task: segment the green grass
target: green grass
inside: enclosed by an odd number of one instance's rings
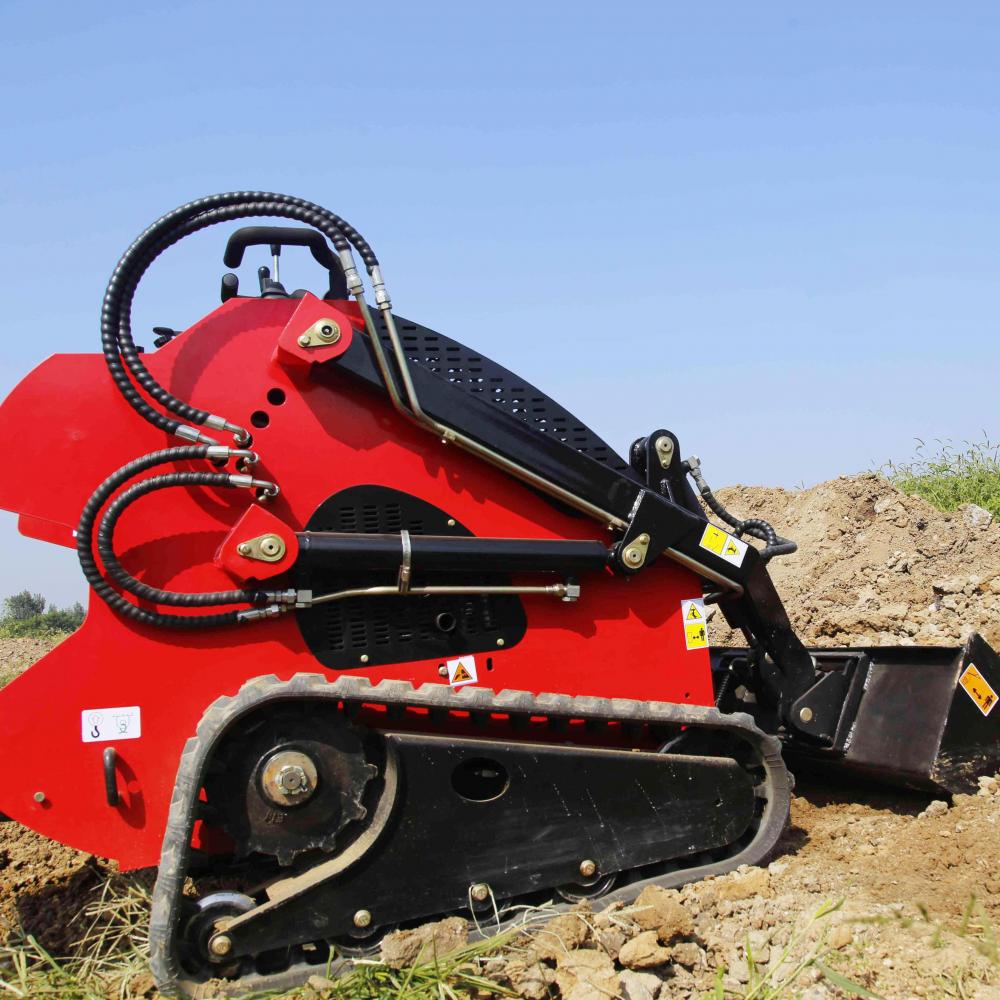
[[[6,997],[60,1000],[139,1000],[150,995],[153,987],[148,965],[149,879],[118,875],[110,877],[95,895],[94,901],[75,919],[80,929],[69,955],[57,958],[48,953],[34,937],[26,935],[0,946],[0,1000]],[[315,983],[280,995],[270,994],[271,1000],[451,1000],[470,997],[499,997],[515,995],[481,974],[482,961],[509,942],[511,934],[490,940],[477,942],[441,958],[427,953],[408,969],[396,970],[375,961],[357,960],[354,969],[335,981],[326,981],[324,966],[316,967]]]
[[[964,504],[976,504],[1000,518],[1000,444],[993,444],[984,433],[982,442],[965,442],[959,447],[948,441],[936,441],[933,448],[920,440],[913,456],[909,461],[899,464],[888,462],[876,470],[905,493],[921,497],[942,511],[952,511]]]

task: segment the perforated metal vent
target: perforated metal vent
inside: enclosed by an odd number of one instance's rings
[[[628,464],[590,429],[534,386],[503,367],[453,340],[417,324],[405,320],[398,324],[410,362],[419,365],[464,391],[484,398],[542,433],[548,434],[578,451],[619,471],[628,470]],[[387,348],[392,349],[387,335],[383,334]]]
[[[519,598],[506,595],[470,596],[354,598],[297,611],[297,620],[304,639],[316,658],[327,667],[343,669],[428,658],[446,659],[456,655],[497,650],[499,638],[508,649],[523,637],[527,621]],[[472,534],[445,512],[406,493],[381,486],[357,486],[331,496],[314,512],[305,530],[371,534],[395,534],[404,529],[414,535],[468,535]],[[379,584],[391,584],[395,580],[365,576],[362,566],[347,574],[333,566],[328,574],[304,576],[300,570],[295,586],[319,593]],[[506,578],[480,576],[476,582],[510,583]],[[452,582],[449,577],[439,573],[433,583]]]

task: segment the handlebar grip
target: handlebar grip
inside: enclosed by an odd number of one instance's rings
[[[308,247],[314,259],[322,266],[332,272],[339,270],[339,260],[334,254],[322,233],[307,227],[252,226],[240,228],[231,235],[226,246],[223,259],[226,266],[230,268],[239,267],[243,260],[244,252],[248,247],[257,245],[280,246],[301,246]]]

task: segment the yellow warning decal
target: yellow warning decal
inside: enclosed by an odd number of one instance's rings
[[[996,693],[974,664],[970,663],[959,679],[959,683],[980,710],[984,716],[988,716],[996,705],[998,698]]]
[[[705,528],[700,543],[702,547],[736,566],[740,566],[744,559],[749,544],[736,538],[714,525],[709,524]]]
[[[471,675],[462,663],[460,663],[455,670],[454,676],[452,679],[452,683],[461,682],[467,682],[473,679]]]
[[[685,643],[688,650],[705,648],[709,645],[706,613],[703,598],[681,600],[682,621],[685,632]]]
[[[702,623],[685,624],[685,630],[686,646],[688,650],[706,648],[708,645],[707,627]]]

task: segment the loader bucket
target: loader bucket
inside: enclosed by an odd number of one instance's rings
[[[851,775],[910,788],[948,793],[974,793],[980,777],[1000,773],[1000,657],[980,635],[972,634],[961,647],[888,646],[832,649],[810,648],[820,671],[830,676],[831,687],[839,691],[842,702],[827,745],[815,745],[795,735],[783,735],[784,754],[793,770],[815,770],[839,776]],[[727,672],[734,660],[747,656],[745,650],[725,649],[716,651],[714,669]]]

